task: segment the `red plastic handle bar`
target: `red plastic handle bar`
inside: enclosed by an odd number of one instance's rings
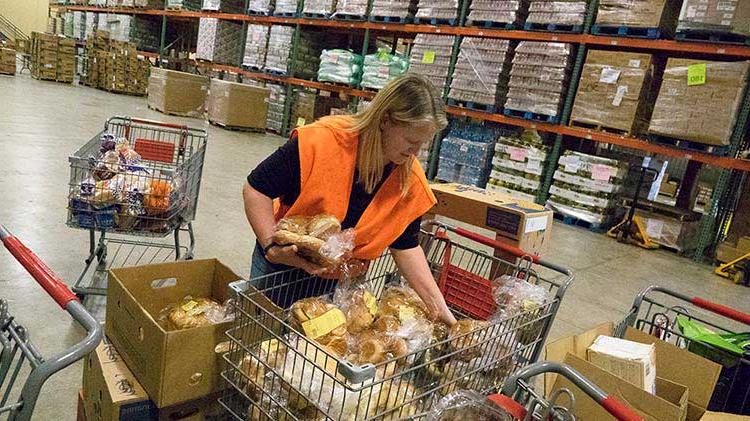
[[[481,235],[462,228],[457,227],[452,229],[452,231],[459,235],[481,244],[510,253],[518,257],[529,256],[534,263],[539,263],[540,259],[539,255],[528,253],[521,249]]]
[[[511,398],[506,396],[502,394],[493,394],[488,397],[489,400],[504,410],[514,418],[512,419],[522,420],[526,418],[527,412],[526,408]]]
[[[601,403],[601,404],[607,411],[609,413],[620,421],[643,421],[644,419],[633,410],[615,397],[610,395],[605,398]]]
[[[153,120],[137,118],[132,118],[131,121],[137,123],[155,125],[163,127],[176,129],[183,130],[188,130],[188,127],[185,125],[179,125],[181,124],[162,122]]]
[[[11,235],[2,239],[5,246],[16,259],[32,276],[47,293],[64,309],[70,301],[79,300],[50,268],[30,250],[23,245],[16,237]]]
[[[750,325],[750,314],[735,310],[726,306],[709,301],[698,297],[695,297],[690,300],[695,305],[704,309],[723,316],[738,322],[748,325]]]

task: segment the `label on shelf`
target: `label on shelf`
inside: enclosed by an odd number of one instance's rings
[[[610,67],[603,67],[600,77],[599,82],[603,83],[612,84],[616,83],[619,78],[621,71],[617,69]]]
[[[435,60],[435,51],[425,51],[423,54],[422,60],[421,62],[425,64],[433,64]]]
[[[707,73],[707,68],[706,63],[701,63],[688,66],[688,71],[687,82],[688,86],[692,86],[703,85],[706,83]]]

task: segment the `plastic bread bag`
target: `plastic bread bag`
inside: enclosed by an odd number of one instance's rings
[[[371,286],[369,282],[357,282],[356,279],[346,278],[339,281],[333,296],[333,303],[339,307],[345,314],[347,321],[347,331],[351,334],[357,334],[371,327],[378,313],[377,299],[372,291]]]
[[[326,351],[337,358],[341,358],[349,353],[349,343],[346,314],[326,297],[311,297],[296,301],[290,308],[290,325],[309,340],[313,340],[323,347]]]
[[[494,282],[493,293],[501,317],[510,317],[521,312],[534,310],[544,305],[549,299],[549,291],[544,287],[527,282],[526,280],[508,275],[504,275]]]
[[[466,420],[479,421],[512,421],[513,418],[504,410],[489,400],[486,396],[482,395],[475,391],[467,390],[459,390],[449,394],[439,401],[435,407],[427,414],[427,421],[462,421]]]
[[[158,320],[167,330],[176,330],[187,329],[229,322],[234,319],[232,300],[229,300],[223,305],[210,298],[195,298],[189,295],[183,298],[180,302],[165,307],[159,314]]]

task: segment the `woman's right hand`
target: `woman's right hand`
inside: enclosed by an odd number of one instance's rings
[[[296,245],[292,245],[288,246],[274,246],[269,249],[266,254],[266,259],[273,264],[278,264],[295,267],[302,269],[309,274],[318,276],[324,273],[327,269],[314,264],[303,258],[297,254],[298,250]]]

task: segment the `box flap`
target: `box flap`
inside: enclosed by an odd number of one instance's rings
[[[690,402],[702,408],[707,408],[720,373],[721,366],[702,357],[658,339],[639,330],[628,327],[623,338],[633,341],[655,345],[657,354],[657,375],[662,377],[687,386],[690,391],[689,398]]]
[[[750,421],[750,416],[738,415],[733,414],[721,413],[709,411],[705,411],[700,419],[698,420],[703,421]]]

